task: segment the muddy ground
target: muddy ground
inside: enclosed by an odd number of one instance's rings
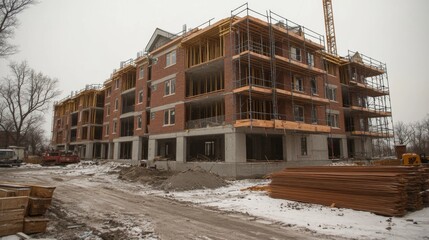
[[[0,168],[0,181],[43,184],[57,187],[51,207],[46,215],[50,220],[47,233],[32,235],[35,238],[78,239],[342,239],[341,237],[321,235],[307,229],[298,229],[287,225],[265,221],[245,214],[221,211],[217,209],[198,206],[190,203],[180,202],[167,198],[167,191],[164,198],[161,194],[141,194],[143,190],[150,188],[162,188],[162,184],[167,180],[178,175],[173,173],[165,173],[147,172],[153,170],[132,169],[116,166],[103,166],[99,167],[89,164],[88,166],[68,167]],[[218,184],[223,185],[221,180]]]

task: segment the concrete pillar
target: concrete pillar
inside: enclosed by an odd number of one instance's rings
[[[348,156],[347,140],[347,138],[342,138],[341,141],[341,155],[343,158],[347,158]]]
[[[107,159],[113,159],[113,152],[114,144],[112,143],[108,143],[107,147],[108,149],[107,154],[108,152]]]
[[[132,160],[141,160],[142,150],[141,138],[140,138],[136,140],[133,140],[132,145]]]
[[[65,144],[65,151],[68,151],[69,149],[69,144]]]
[[[106,159],[105,153],[106,147],[107,144],[103,143],[101,143],[101,151],[100,149],[101,153],[101,157],[100,155],[101,159]]]
[[[94,144],[92,143],[87,143],[85,146],[86,149],[85,154],[85,159],[93,159],[93,150]]]
[[[183,137],[177,137],[176,140],[176,161],[179,162],[186,162],[186,138],[182,136]]]
[[[113,159],[116,160],[120,159],[120,143],[118,142],[114,142],[113,155]]]
[[[367,138],[365,139],[364,140],[364,149],[366,153],[366,157],[368,158],[372,158],[374,154],[373,151],[373,144],[371,138]]]
[[[288,155],[287,139],[286,135],[283,135],[282,138],[283,155],[283,159],[284,161],[288,161],[288,157],[287,153]]]
[[[246,162],[246,137],[245,133],[229,133],[225,134],[225,162],[235,163],[242,162]]]
[[[286,158],[288,161],[292,161],[297,160],[296,156],[295,139],[294,135],[286,135],[285,138],[286,150]]]
[[[155,157],[157,153],[157,140],[153,139],[149,139],[148,142],[148,166],[152,166],[154,162]]]

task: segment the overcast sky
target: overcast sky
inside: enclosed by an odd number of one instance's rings
[[[12,42],[19,46],[20,52],[6,59],[0,59],[0,78],[8,74],[8,61],[27,61],[32,68],[45,74],[59,79],[59,87],[62,93],[58,100],[68,95],[73,90],[84,88],[86,84],[101,83],[107,79],[114,68],[118,68],[121,61],[136,57],[136,53],[144,49],[156,27],[175,33],[181,31],[184,24],[192,28],[212,18],[218,20],[231,16],[231,10],[246,2],[241,0],[194,1],[184,0],[179,1],[109,0],[39,0],[39,4],[32,6],[19,16],[20,25]],[[394,122],[399,121],[411,122],[422,119],[429,111],[429,79],[427,71],[429,67],[429,1],[425,0],[333,0],[333,7],[338,51],[339,55],[346,55],[348,49],[360,52],[387,64],[391,93]],[[251,9],[264,13],[269,10],[319,33],[325,35],[322,0],[293,0],[265,1],[247,0]],[[48,112],[46,116],[46,129],[50,133],[52,113]]]

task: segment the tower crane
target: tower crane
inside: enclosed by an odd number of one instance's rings
[[[324,15],[325,23],[325,27],[327,42],[327,47],[328,53],[332,54],[336,56],[337,56],[337,50],[335,32],[334,22],[333,15],[332,4],[332,0],[322,0],[323,2]]]

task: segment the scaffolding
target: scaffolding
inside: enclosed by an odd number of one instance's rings
[[[343,86],[343,105],[345,109],[346,127],[349,137],[351,141],[370,141],[372,148],[370,149],[361,144],[359,149],[350,148],[353,150],[349,156],[356,159],[364,159],[384,157],[392,155],[393,134],[393,125],[388,78],[386,64],[357,52],[349,50],[347,56],[345,57],[346,63],[341,66],[340,71],[340,79]]]
[[[250,9],[247,3],[231,11],[230,32],[231,49],[233,62],[234,88],[236,112],[234,119],[237,126],[276,128],[296,132],[308,131],[316,133],[321,132],[325,133],[329,131],[324,113],[330,101],[325,98],[324,88],[326,81],[326,72],[323,68],[323,59],[319,52],[325,48],[324,37],[313,31],[270,11],[263,14]]]

